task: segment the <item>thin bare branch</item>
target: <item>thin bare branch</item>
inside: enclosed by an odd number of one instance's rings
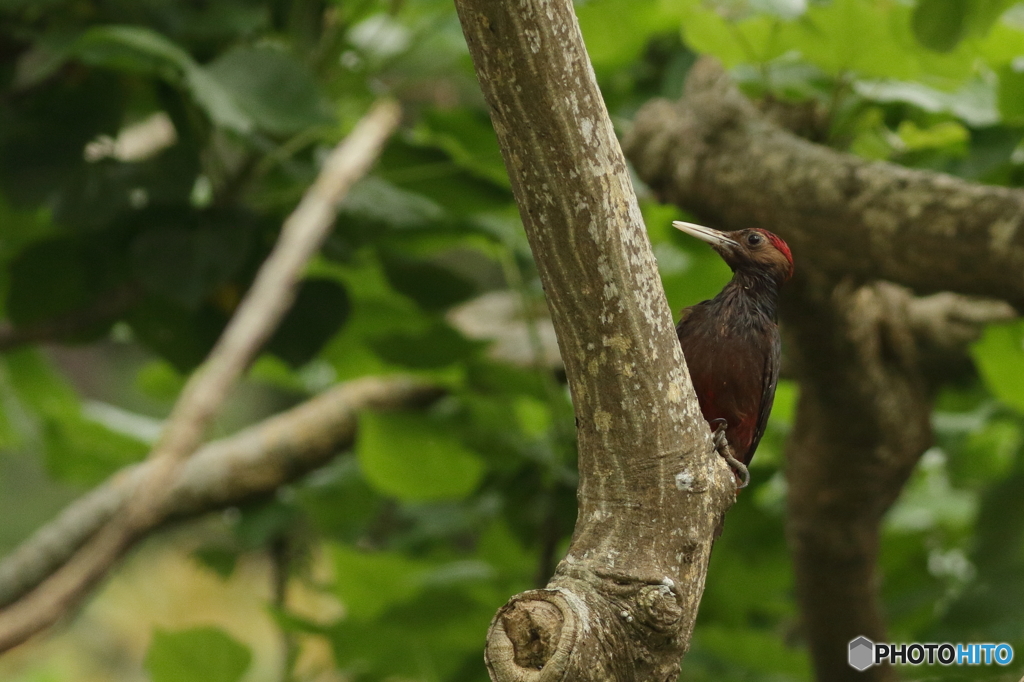
[[[175,464],[195,451],[228,392],[243,373],[292,303],[306,264],[319,248],[333,224],[337,205],[354,182],[363,176],[376,159],[384,143],[398,124],[401,112],[396,102],[386,100],[377,103],[352,132],[328,157],[316,181],[284,224],[279,239],[207,360],[189,379],[170,414],[164,431],[150,456],[157,469],[166,468],[169,476]],[[160,513],[161,489],[166,485],[158,473],[133,495],[127,514],[145,519],[147,514]]]
[[[279,240],[206,362],[191,377],[176,402],[161,438],[149,456],[151,472],[126,502],[122,513],[117,515],[83,545],[72,558],[25,597],[0,611],[0,651],[5,651],[58,620],[98,582],[140,533],[166,518],[170,489],[182,463],[196,450],[225,397],[290,306],[307,260],[316,252],[334,221],[336,206],[352,184],[366,173],[400,120],[400,108],[390,100],[378,102],[328,158],[316,181],[284,224]]]
[[[1013,320],[1019,315],[1013,307],[1002,301],[963,296],[949,292],[943,292],[923,297],[912,297],[910,290],[888,283],[889,295],[902,301],[910,328],[922,344],[944,350],[962,353],[966,345],[980,338],[985,325]]]
[[[234,435],[203,445],[187,462],[172,482],[165,510],[168,518],[181,519],[229,506],[261,494],[266,494],[320,466],[354,443],[357,412],[366,409],[376,410],[418,406],[440,395],[440,390],[405,377],[384,378],[366,377],[340,385]],[[115,514],[137,486],[152,472],[151,461],[125,468],[73,503],[0,562],[0,607],[16,601],[50,575]]]

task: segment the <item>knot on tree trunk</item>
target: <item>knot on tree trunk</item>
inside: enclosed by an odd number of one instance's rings
[[[674,630],[678,625],[683,613],[682,607],[672,586],[665,584],[647,585],[640,590],[636,599],[637,606],[642,615],[639,620],[655,632],[668,633]]]
[[[520,680],[559,680],[563,676],[566,660],[574,642],[580,618],[556,590],[532,590],[515,596],[498,611],[487,635],[487,647],[483,654],[488,668],[504,675],[499,679]]]
[[[494,679],[521,681],[560,680],[564,678],[569,656],[575,643],[580,617],[559,590],[542,589],[525,592],[515,596],[499,610],[492,622],[488,635],[485,659]]]
[[[684,610],[681,598],[671,581],[650,582],[630,576],[609,574],[603,571],[585,571],[572,569],[573,577],[555,576],[555,588],[528,591],[514,597],[498,612],[491,624],[485,658],[494,679],[522,682],[543,682],[621,679],[673,680],[678,676],[680,651],[689,634],[684,632]]]
[[[560,610],[550,602],[537,600],[516,600],[500,615],[504,630],[512,646],[513,660],[518,667],[529,669],[542,669],[553,656],[560,641],[565,618]]]

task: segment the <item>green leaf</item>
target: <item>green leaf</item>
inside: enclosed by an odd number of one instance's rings
[[[1024,559],[1020,549],[1024,543],[1024,517],[1020,501],[1024,495],[1024,478],[1019,471],[985,490],[980,517],[969,545],[969,561],[964,561],[972,579],[963,589],[957,589],[952,600],[943,602],[943,608],[931,630],[937,637],[932,641],[971,641],[983,633],[994,633],[991,639],[1009,642],[1019,652],[1024,645],[1021,624],[1021,614],[1024,609]],[[984,680],[980,670],[972,679]],[[944,596],[948,599],[951,593],[948,589]]]
[[[445,110],[429,110],[424,113],[423,120],[415,132],[417,141],[423,144],[433,145],[443,150],[460,166],[505,188],[511,187],[491,121],[481,112],[465,109]]]
[[[236,641],[222,630],[214,627],[202,627],[173,632],[158,629],[154,631],[153,640],[147,652],[144,664],[152,682],[238,682],[250,666],[252,655],[248,647]]]
[[[982,428],[969,434],[961,453],[950,462],[951,473],[956,479],[974,483],[1002,478],[1010,472],[1024,439],[1020,423],[1014,420],[999,419],[988,423]]]
[[[988,326],[981,339],[971,347],[971,355],[975,362],[987,387],[998,399],[1020,411],[1024,411],[1024,322]]]
[[[186,82],[193,99],[202,107],[213,122],[219,126],[243,135],[247,135],[253,131],[256,125],[252,118],[235,99],[230,91],[204,69],[198,67],[188,70]]]
[[[43,209],[19,210],[13,207],[4,195],[0,193],[0,222],[4,227],[0,236],[0,262],[5,262],[16,255],[23,249],[31,244],[49,236],[53,231],[54,227],[49,219],[49,212]]]
[[[398,605],[387,617],[372,621],[343,620],[330,630],[336,662],[344,671],[378,680],[486,680],[487,675],[482,658],[479,654],[481,633],[485,633],[496,606],[501,600],[483,606],[465,592],[452,590],[445,593],[430,591],[410,603]]]
[[[780,380],[778,383],[771,414],[771,418],[774,422],[786,424],[791,426],[794,422],[797,404],[799,396],[799,385],[797,382],[788,380]]]
[[[359,467],[358,462],[354,457],[339,457],[325,467],[320,469],[302,486],[297,489],[297,502],[312,525],[326,537],[353,543],[364,537],[386,503],[385,499],[368,484]]]
[[[998,74],[999,79],[997,93],[997,98],[999,111],[1005,121],[1011,125],[1024,123],[1024,69],[1018,67],[1016,63],[1011,63],[999,69]]]
[[[552,424],[551,410],[545,402],[526,395],[515,396],[513,404],[513,410],[518,424],[523,433],[533,437],[540,437],[546,435]]]
[[[381,262],[385,275],[393,288],[417,302],[425,310],[437,312],[442,311],[455,304],[468,299],[476,293],[477,289],[472,282],[444,267],[425,260],[410,258],[396,251],[381,251]]]
[[[942,149],[951,155],[962,155],[966,153],[970,135],[969,131],[963,126],[953,121],[945,121],[926,128],[920,127],[912,121],[905,120],[900,122],[897,132],[907,151],[914,151],[932,149]]]
[[[42,355],[33,350],[22,350],[7,354],[5,359],[9,377],[21,403],[38,418],[48,467],[53,474],[63,479],[88,484],[97,482],[124,466],[141,459],[148,450],[148,444],[114,431],[84,415],[77,395],[68,382],[51,367]]]
[[[676,316],[680,310],[686,307],[714,297],[729,280],[732,274],[729,268],[718,255],[704,244],[685,236],[677,230],[673,230],[672,243],[680,246],[688,258],[680,262],[680,269],[677,274],[663,276],[662,280],[671,309]]]
[[[950,531],[963,531],[969,528],[976,518],[978,506],[977,496],[970,492],[953,487],[949,479],[946,464],[947,458],[941,451],[931,450],[923,456],[912,477],[903,490],[899,499],[889,511],[884,523],[888,530],[899,533],[945,530]]]
[[[225,283],[238,272],[247,256],[249,231],[229,225],[214,225],[195,227],[187,224],[196,222],[197,216],[170,213],[157,217],[171,224],[143,231],[133,242],[131,248],[131,264],[134,274],[150,292],[157,294],[189,310],[196,311],[214,289]]]
[[[328,361],[335,372],[337,381],[343,381],[373,374],[385,374],[394,370],[366,344],[360,334],[352,328],[356,325],[350,323],[345,326],[340,333],[330,340],[321,353],[321,357]]]
[[[971,141],[967,155],[962,159],[951,159],[947,171],[963,178],[991,184],[1008,184],[1014,166],[1013,159],[1013,152],[1024,136],[1024,129],[1005,126],[997,126],[989,128],[972,130]]]
[[[96,285],[89,261],[84,255],[78,239],[55,239],[37,244],[25,251],[10,267],[10,289],[6,306],[8,314],[15,324],[25,324],[42,320],[75,310],[86,305],[95,294]]]
[[[29,324],[77,312],[95,303],[105,295],[110,295],[129,278],[126,266],[125,241],[117,229],[84,235],[63,236],[36,242],[21,252],[10,265],[6,308],[12,322],[18,325]],[[100,317],[89,329],[81,331],[78,339],[90,340],[107,331],[113,319]]]
[[[267,349],[294,367],[300,367],[317,355],[348,319],[351,309],[351,304],[345,288],[335,281],[327,279],[307,279],[301,284],[294,303],[267,344]]]
[[[369,223],[367,232],[373,233],[364,237],[375,237],[382,227],[402,229],[412,229],[425,227],[442,219],[445,212],[434,202],[420,194],[404,190],[391,183],[376,176],[370,176],[359,181],[352,189],[339,207],[340,213],[346,219],[341,221],[338,228],[350,233],[356,226],[351,224],[353,220]]]
[[[362,552],[346,546],[334,545],[331,552],[336,575],[335,592],[344,605],[350,618],[361,621],[374,619],[391,606],[411,599],[422,589],[424,577],[428,570],[428,565],[408,558],[396,552]]]
[[[996,67],[1009,63],[1021,54],[1021,41],[1024,36],[1024,27],[1019,22],[997,21],[988,31],[984,39],[977,43],[978,54],[989,66]]]
[[[221,547],[204,547],[194,551],[193,556],[199,563],[208,568],[218,575],[221,579],[226,580],[230,578],[234,571],[240,554],[236,551]]]
[[[329,124],[331,120],[312,73],[301,63],[280,50],[262,47],[237,47],[220,56],[205,68],[209,78],[230,94],[245,115],[263,129],[273,134],[290,135],[312,126]]]
[[[999,122],[1000,116],[997,110],[995,88],[983,79],[973,79],[954,92],[946,92],[929,87],[921,83],[891,80],[879,81],[858,80],[854,84],[854,88],[858,94],[867,99],[877,102],[903,102],[932,113],[949,112],[971,126],[978,127],[991,126]]]
[[[423,415],[412,413],[377,413],[367,412],[361,416],[356,452],[367,480],[380,491],[406,501],[424,501],[462,498],[474,490],[482,477],[484,465],[479,455],[469,450],[442,425]]]
[[[197,64],[186,50],[153,30],[139,26],[114,26],[96,26],[88,30],[70,50],[71,54],[90,64],[116,70],[155,75],[177,85],[184,85],[195,100],[216,124],[242,134],[250,133],[254,126],[253,119],[242,108],[232,92],[206,70]]]
[[[463,335],[444,322],[437,322],[421,332],[395,332],[385,335],[374,335],[368,339],[369,345],[377,356],[392,364],[415,369],[433,369],[442,368],[471,357],[476,349],[483,344],[466,339]]]
[[[217,123],[240,132],[248,132],[252,127],[252,122],[238,107],[227,92],[200,67],[184,49],[156,32],[144,27],[134,26],[98,26],[87,31],[72,49],[72,54],[93,65],[124,71],[157,75],[173,83],[186,85],[195,99]]]
[[[395,137],[388,144],[381,157],[378,174],[401,189],[422,196],[456,215],[506,208],[513,200],[511,191],[489,179],[465,170],[444,151],[433,146],[415,145]]]
[[[828,5],[813,5],[800,21],[788,24],[783,32],[790,47],[801,51],[804,57],[830,74],[839,75],[852,70],[862,75],[900,78],[915,75],[920,68],[913,52],[895,39],[894,30],[899,24],[906,9],[889,4],[859,0],[836,0]]]
[[[679,23],[679,12],[673,11],[669,4],[661,0],[591,0],[575,8],[588,53],[595,68],[599,70],[622,67],[636,59],[654,35],[660,32],[677,32]]]
[[[331,547],[336,579],[336,594],[344,604],[347,615],[326,632],[334,643],[336,662],[344,670],[374,679],[392,678],[449,680],[487,677],[479,656],[480,639],[496,608],[507,596],[510,587],[518,587],[525,583],[518,574],[534,568],[530,555],[524,556],[515,539],[505,534],[481,539],[481,544],[503,543],[490,556],[522,561],[514,579],[503,585],[496,581],[498,575],[488,564],[478,560],[451,561],[439,563],[409,558],[407,553],[389,552],[361,552],[345,546]]]
[[[187,51],[162,35],[148,28],[140,26],[107,25],[93,27],[86,31],[71,48],[71,53],[90,65],[138,73],[155,73],[172,80],[179,80],[190,70],[197,66]]]
[[[778,19],[770,16],[756,16],[737,22],[730,22],[714,10],[694,3],[685,14],[683,20],[683,32],[686,43],[695,51],[716,56],[728,69],[742,63],[763,64],[781,55],[784,50],[784,44],[779,42]]]
[[[309,392],[310,388],[305,382],[301,373],[279,357],[275,355],[265,353],[260,355],[250,368],[248,375],[249,379],[290,393],[301,394]],[[328,368],[328,372],[334,376],[333,368]]]
[[[965,0],[920,0],[912,13],[912,27],[915,35],[922,45],[940,52],[947,52],[954,49],[966,32],[970,7],[970,3]]]
[[[986,35],[1005,12],[1015,4],[1015,0],[969,0],[970,13],[968,30],[969,35],[982,36]]]
[[[187,373],[200,364],[207,356],[227,324],[227,317],[224,312],[206,303],[196,311],[190,311],[172,302],[150,295],[125,318],[139,341],[171,363],[178,372]]]
[[[310,270],[311,275],[336,278],[343,282],[352,300],[352,315],[340,331],[328,343],[319,355],[332,364],[339,380],[370,374],[394,372],[398,367],[388,365],[389,360],[396,360],[395,365],[407,367],[417,363],[421,366],[448,366],[471,350],[468,341],[449,328],[446,338],[454,344],[461,344],[453,356],[451,347],[439,347],[431,342],[415,344],[429,336],[432,325],[439,323],[421,310],[412,300],[394,291],[389,284],[376,257],[368,250],[358,254],[352,262],[343,266],[323,260]],[[412,363],[404,364],[401,359],[412,357]],[[377,348],[377,342],[382,340],[384,345]]]
[[[269,500],[258,501],[243,507],[241,517],[233,529],[235,539],[240,549],[247,551],[263,550],[276,541],[294,531],[298,509],[293,505],[281,499],[270,498]]]
[[[523,546],[513,534],[505,521],[499,518],[494,520],[480,535],[476,549],[479,558],[502,571],[504,575],[515,587],[512,591],[525,588],[534,577],[536,569],[536,558],[532,553],[525,550]]]
[[[185,385],[186,377],[167,361],[163,360],[154,360],[140,367],[136,375],[135,382],[136,388],[145,395],[161,400],[169,401],[176,398]]]
[[[699,650],[736,664],[749,674],[774,679],[810,679],[809,661],[804,652],[787,645],[777,632],[755,627],[729,627],[721,625],[701,627],[695,634],[695,648],[699,646]]]

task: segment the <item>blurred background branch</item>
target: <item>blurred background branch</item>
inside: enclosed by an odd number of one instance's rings
[[[359,411],[412,408],[431,402],[440,395],[438,389],[404,378],[378,378],[368,377],[338,386],[297,406],[227,438],[216,440],[201,447],[168,484],[165,518],[179,520],[243,503],[254,497],[272,494],[276,489],[321,466],[353,444]],[[72,553],[116,514],[154,467],[150,461],[120,471],[63,510],[57,517],[34,533],[28,540],[0,561],[0,607],[8,605],[29,592],[68,560]]]
[[[207,359],[187,381],[148,460],[148,473],[131,487],[120,510],[29,592],[0,610],[0,651],[5,651],[52,624],[76,605],[139,537],[167,518],[171,501],[169,494],[184,462],[195,451],[228,394],[283,317],[295,297],[304,268],[325,239],[334,219],[337,205],[354,182],[366,173],[378,156],[382,147],[399,123],[400,109],[396,103],[387,100],[377,103],[327,159],[317,179],[285,223],[275,247],[260,268],[251,287]]]
[[[795,251],[821,271],[856,277],[862,281],[881,279],[907,286],[920,293],[947,291],[1005,300],[1019,308],[1024,306],[1024,285],[1014,273],[1024,268],[1024,233],[1018,228],[1024,218],[1024,191],[972,183],[943,174],[879,161],[870,161],[806,141],[774,123],[741,94],[716,59],[706,58],[697,63],[688,78],[685,97],[675,104],[655,99],[640,110],[623,145],[642,178],[665,200],[674,202],[723,227],[758,226],[780,233]]]

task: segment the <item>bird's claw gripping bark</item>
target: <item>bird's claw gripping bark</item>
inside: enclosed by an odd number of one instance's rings
[[[747,466],[734,457],[733,451],[726,439],[725,434],[727,426],[727,421],[721,418],[712,420],[711,424],[716,425],[713,435],[713,443],[716,450],[727,462],[738,480],[737,489],[745,488],[749,483],[750,478]]]

